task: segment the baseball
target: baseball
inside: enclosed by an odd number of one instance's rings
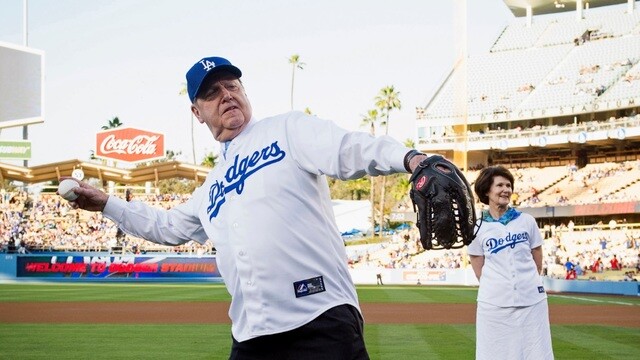
[[[74,201],[79,196],[73,192],[73,189],[79,186],[78,182],[72,179],[66,179],[62,181],[61,181],[58,187],[58,194],[65,199],[69,201]]]

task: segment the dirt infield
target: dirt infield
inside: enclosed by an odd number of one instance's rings
[[[166,324],[191,323],[195,324],[218,323],[230,323],[227,314],[229,303],[211,302],[37,302],[30,303],[18,302],[0,302],[0,323],[75,323]],[[366,303],[362,305],[365,321],[372,324],[471,324],[475,323],[475,304],[380,304]],[[640,327],[640,312],[637,306],[611,305],[550,305],[550,324],[597,324],[630,327]]]

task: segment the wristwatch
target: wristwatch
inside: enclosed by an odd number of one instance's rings
[[[424,155],[426,156],[427,155],[415,149],[414,149],[410,151],[405,155],[403,164],[407,172],[411,173],[410,164],[411,159],[417,155]]]

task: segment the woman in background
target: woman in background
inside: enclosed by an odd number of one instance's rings
[[[476,323],[476,359],[510,359],[553,359],[547,299],[540,275],[542,268],[542,238],[535,219],[529,214],[523,213],[510,206],[514,185],[514,176],[503,166],[490,166],[481,171],[474,185],[475,193],[482,203],[490,207],[482,211],[478,233],[468,248],[471,264],[479,283]]]

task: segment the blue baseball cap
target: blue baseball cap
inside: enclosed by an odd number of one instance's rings
[[[208,57],[200,60],[193,65],[186,74],[187,84],[187,92],[192,103],[194,103],[201,86],[207,76],[222,71],[226,71],[240,78],[242,74],[239,68],[235,67],[231,62],[224,58],[220,57]]]

